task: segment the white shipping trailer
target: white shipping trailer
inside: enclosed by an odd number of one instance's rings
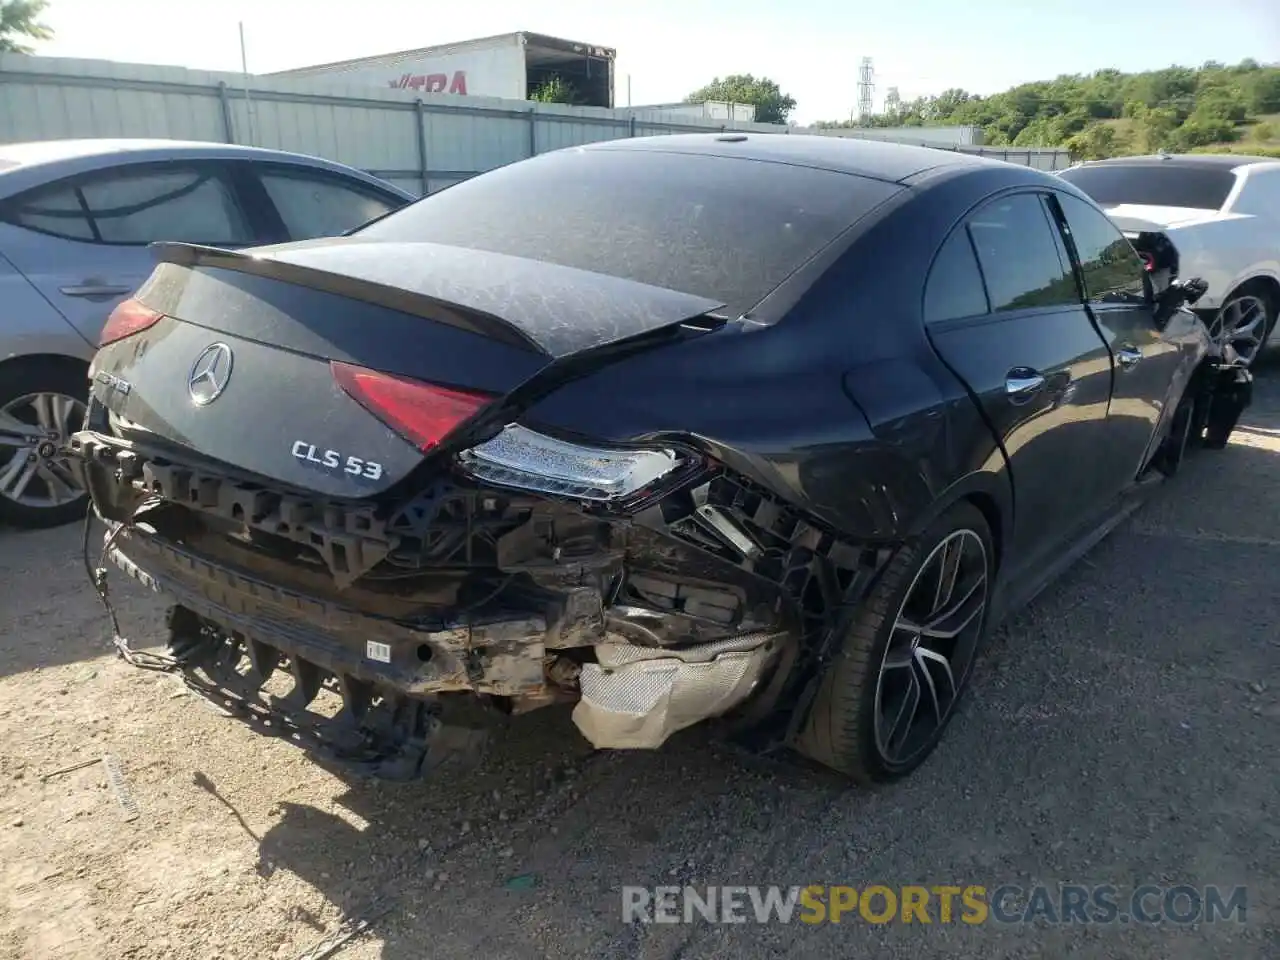
[[[557,79],[571,90],[574,105],[613,108],[615,49],[526,32],[516,33],[277,72],[267,76],[292,77],[324,77],[382,88],[399,89],[412,96],[431,93],[493,97],[520,100],[529,100],[542,85]]]

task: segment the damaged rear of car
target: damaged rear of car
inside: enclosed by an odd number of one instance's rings
[[[177,600],[171,654],[215,681],[225,695],[253,699],[275,672],[292,676],[292,689],[273,701],[282,721],[315,727],[326,690],[340,694],[341,712],[324,725],[333,746],[385,775],[417,772],[459,694],[511,715],[570,699],[578,727],[598,747],[656,747],[678,729],[731,710],[749,697],[785,653],[803,616],[794,598],[832,538],[746,483],[727,479],[713,443],[679,430],[650,442],[596,443],[524,416],[555,389],[631,357],[716,333],[744,338],[753,324],[728,324],[894,188],[824,171],[800,172],[829,182],[801,185],[816,196],[846,180],[845,197],[791,226],[793,250],[762,249],[775,263],[728,263],[712,249],[701,264],[668,249],[652,261],[649,271],[698,270],[740,302],[727,314],[724,299],[505,253],[425,242],[319,241],[241,254],[177,245],[161,248],[154,276],[111,319],[92,370],[94,396],[86,430],[75,442],[99,514],[115,525],[110,559]],[[742,221],[729,199],[699,227],[732,239],[724,218]],[[755,527],[749,535],[728,515],[729,506]],[[598,238],[574,239],[591,256]]]
[[[267,728],[307,734],[328,753],[386,778],[421,776],[447,751],[473,747],[480,715],[503,717],[570,702],[576,727],[597,748],[655,748],[680,729],[715,717],[771,746],[792,746],[865,780],[903,775],[931,751],[963,689],[980,638],[1015,590],[1012,572],[1066,543],[1073,527],[1024,526],[1015,508],[1022,428],[1055,422],[1027,387],[1014,420],[984,406],[983,385],[920,323],[921,296],[946,220],[1013,180],[1039,186],[1045,175],[923,149],[833,143],[823,138],[663,137],[547,154],[459,185],[347,237],[237,253],[170,244],[147,284],[112,316],[92,368],[93,392],[84,430],[72,439],[115,565],[174,598],[169,656],[201,689]],[[1026,477],[1091,439],[1117,449],[1110,475],[1062,516],[1083,522],[1168,452],[1169,417],[1191,384],[1212,401],[1203,328],[1167,328],[1168,348],[1141,389],[1155,414],[1107,421],[1112,355],[1101,338],[1075,351],[1087,376],[1071,418],[1031,444]]]

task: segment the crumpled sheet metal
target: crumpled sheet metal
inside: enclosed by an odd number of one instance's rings
[[[744,701],[758,683],[779,647],[779,634],[753,633],[679,650],[612,643],[596,645],[597,664],[584,664],[579,678],[581,697],[573,712],[573,720],[584,737],[599,749],[655,749],[678,731],[709,718],[722,715]]]

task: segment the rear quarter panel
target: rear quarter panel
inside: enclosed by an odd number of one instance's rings
[[[1280,282],[1280,221],[1259,216],[1227,215],[1221,218],[1171,228],[1166,231],[1178,249],[1183,279],[1200,278],[1208,282],[1208,290],[1196,305],[1197,309],[1217,309],[1236,288],[1246,281],[1258,277],[1265,277]]]

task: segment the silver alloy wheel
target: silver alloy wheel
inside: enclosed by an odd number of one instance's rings
[[[79,500],[84,494],[61,451],[66,439],[80,427],[85,411],[85,404],[76,398],[56,393],[35,393],[15,398],[0,409],[0,496],[27,508],[50,509]]]
[[[1211,337],[1217,345],[1229,341],[1246,365],[1251,365],[1264,343],[1267,331],[1269,305],[1263,298],[1254,295],[1246,294],[1233,298],[1221,307],[1208,329]]]
[[[935,546],[912,580],[894,621],[880,669],[875,698],[874,729],[876,748],[885,762],[891,766],[905,765],[930,746],[934,736],[947,720],[968,676],[982,628],[987,600],[988,565],[985,544],[981,536],[968,528],[953,532]]]

